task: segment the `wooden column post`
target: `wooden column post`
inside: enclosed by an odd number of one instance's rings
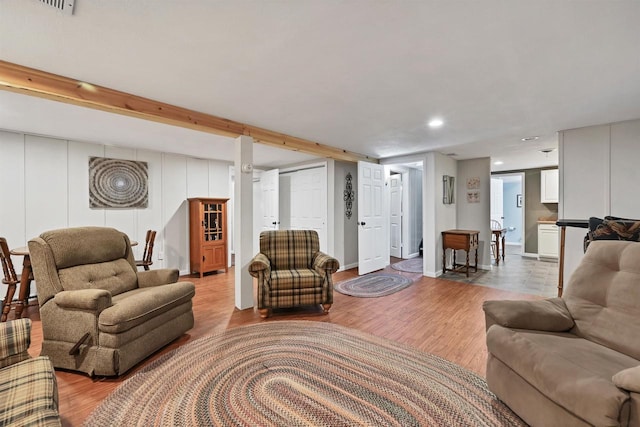
[[[243,135],[235,139],[234,192],[234,240],[235,262],[235,306],[239,309],[253,308],[253,280],[248,271],[248,266],[254,254],[253,249],[253,169],[253,138]]]

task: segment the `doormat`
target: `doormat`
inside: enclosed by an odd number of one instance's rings
[[[418,273],[423,273],[423,257],[416,257],[418,258],[413,258],[405,260],[392,264],[391,267],[396,270],[405,272]]]
[[[369,274],[342,282],[338,283],[334,285],[334,290],[340,293],[350,296],[368,298],[385,296],[399,291],[409,286],[413,283],[411,279],[397,274],[379,273]]]

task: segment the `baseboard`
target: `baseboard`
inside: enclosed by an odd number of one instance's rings
[[[442,275],[442,270],[439,270],[435,272],[431,271],[428,271],[424,273],[424,276],[432,278],[436,278]]]
[[[410,259],[415,258],[420,256],[419,252],[415,252],[417,253],[413,253],[406,256],[407,257],[402,259]]]
[[[536,253],[526,253],[526,252],[520,255],[523,257],[529,258],[533,258],[538,259],[538,254]]]
[[[336,271],[343,271],[358,267],[358,263],[356,262],[357,263],[353,263],[346,265],[342,266]]]

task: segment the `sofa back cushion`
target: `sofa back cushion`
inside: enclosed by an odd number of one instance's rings
[[[40,235],[49,247],[53,256],[62,288],[66,290],[73,290],[95,288],[108,290],[114,295],[137,288],[137,276],[131,253],[129,240],[125,234],[113,228],[97,227],[78,227],[49,231]]]
[[[319,240],[317,232],[313,230],[278,230],[276,231],[263,231],[260,235],[260,252],[265,254],[270,260],[272,270],[304,269],[311,269],[314,256],[319,252]]]
[[[624,241],[594,241],[590,245],[580,264],[570,279],[563,296],[567,307],[575,322],[572,332],[580,336],[640,360],[640,343],[637,339],[640,334],[640,243]]]
[[[108,290],[112,295],[116,295],[137,288],[137,276],[126,259],[122,258],[116,260],[102,263],[80,265],[59,270],[58,273],[63,290],[101,289]]]

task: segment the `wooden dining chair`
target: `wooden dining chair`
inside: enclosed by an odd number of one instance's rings
[[[491,238],[491,249],[494,256],[494,259],[498,260],[498,236],[492,233]],[[499,221],[495,220],[491,220],[491,230],[501,230],[502,226]]]
[[[20,283],[20,276],[16,274],[11,258],[9,247],[5,238],[0,237],[0,262],[4,275],[2,283],[8,286],[6,295],[2,305],[2,309],[1,322],[7,321],[7,317],[11,309],[12,300],[16,290],[16,286]]]
[[[152,230],[147,230],[145,241],[145,246],[142,260],[136,260],[136,266],[142,266],[145,270],[149,270],[149,266],[153,265],[152,257],[153,249],[156,233],[156,231]]]

